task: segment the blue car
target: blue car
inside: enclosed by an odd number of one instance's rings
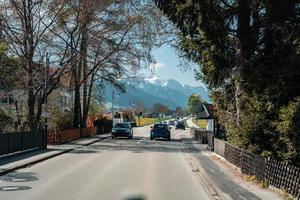
[[[166,124],[162,123],[156,123],[158,124],[154,124],[153,128],[151,125],[150,140],[151,140],[159,138],[160,139],[165,139],[169,141],[171,140],[171,133],[170,131],[171,127],[169,128],[170,127]]]

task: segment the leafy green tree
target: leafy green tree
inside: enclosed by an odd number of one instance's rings
[[[62,111],[61,108],[56,108],[52,110],[52,116],[50,120],[50,122],[55,131],[60,131],[72,128],[72,123],[73,113],[68,111]]]
[[[185,0],[181,1],[171,0],[154,0],[163,13],[176,25],[179,31],[179,38],[178,47],[186,58],[199,64],[200,68],[196,74],[197,79],[202,79],[208,86],[211,92],[213,101],[216,106],[217,116],[219,120],[229,133],[230,142],[257,153],[261,153],[265,155],[271,155],[285,159],[289,159],[292,157],[287,149],[280,149],[275,145],[281,142],[279,141],[283,132],[271,125],[281,117],[280,110],[284,108],[300,95],[299,79],[300,75],[300,28],[299,2],[292,0],[232,0]],[[282,143],[288,145],[287,141]]]
[[[20,80],[19,71],[20,71],[19,64],[18,60],[14,58],[8,56],[7,52],[8,50],[7,45],[4,43],[0,43],[0,90],[4,90],[8,91],[15,87],[19,81]]]
[[[132,101],[131,104],[132,109],[133,107],[133,112],[134,112],[137,117],[138,115],[138,124],[140,127],[141,122],[140,122],[141,120],[140,119],[143,114],[144,112],[145,114],[146,108],[146,107],[143,101],[139,99],[136,99]]]
[[[165,114],[165,115],[170,113],[170,108],[169,110],[168,106],[165,105],[160,103],[155,103],[153,106],[153,112],[156,112],[160,114]]]
[[[196,94],[192,94],[188,99],[188,112],[191,114],[197,115],[203,110],[203,106],[204,102],[200,96]]]
[[[2,110],[0,108],[0,133],[4,132],[5,131],[13,126],[13,119]]]
[[[185,112],[185,108],[184,110],[183,108],[179,106],[178,108],[177,106],[175,112],[177,117],[181,117],[185,116],[186,110]]]
[[[277,130],[280,134],[279,135],[279,141],[277,145],[277,148],[281,150],[279,157],[280,157],[285,160],[289,160],[293,162],[299,162],[300,155],[298,151],[297,153],[297,148],[296,144],[297,140],[300,136],[300,97],[297,97],[296,99],[292,101],[286,106],[281,108],[279,113],[279,117],[278,121],[274,123],[275,126]],[[298,156],[297,158],[297,154],[298,152]]]
[[[95,116],[103,112],[105,108],[105,105],[101,102],[97,101],[94,97],[91,97],[89,109],[89,115],[91,115]]]

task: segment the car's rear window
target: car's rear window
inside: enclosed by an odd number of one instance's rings
[[[162,129],[167,128],[167,125],[165,124],[155,124],[154,127],[156,129]]]
[[[117,128],[129,128],[129,124],[127,123],[116,123],[114,127]]]

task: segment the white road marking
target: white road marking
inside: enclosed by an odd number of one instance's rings
[[[8,187],[3,187],[2,190],[5,191],[12,191],[17,190],[20,188],[17,186],[6,186]]]
[[[247,200],[247,198],[246,198],[241,195],[238,196],[241,197],[243,199]]]

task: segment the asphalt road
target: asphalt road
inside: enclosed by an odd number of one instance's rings
[[[27,168],[0,177],[0,200],[112,200],[122,200],[127,196],[132,194],[143,195],[148,200],[181,200],[185,199],[192,200],[200,200],[213,199],[211,195],[207,190],[205,181],[199,180],[193,171],[193,167],[189,164],[188,156],[184,152],[181,143],[178,139],[178,135],[182,134],[182,131],[172,129],[172,141],[149,141],[149,127],[134,129],[134,140],[122,139],[115,140],[108,139],[63,155],[57,157]]]

